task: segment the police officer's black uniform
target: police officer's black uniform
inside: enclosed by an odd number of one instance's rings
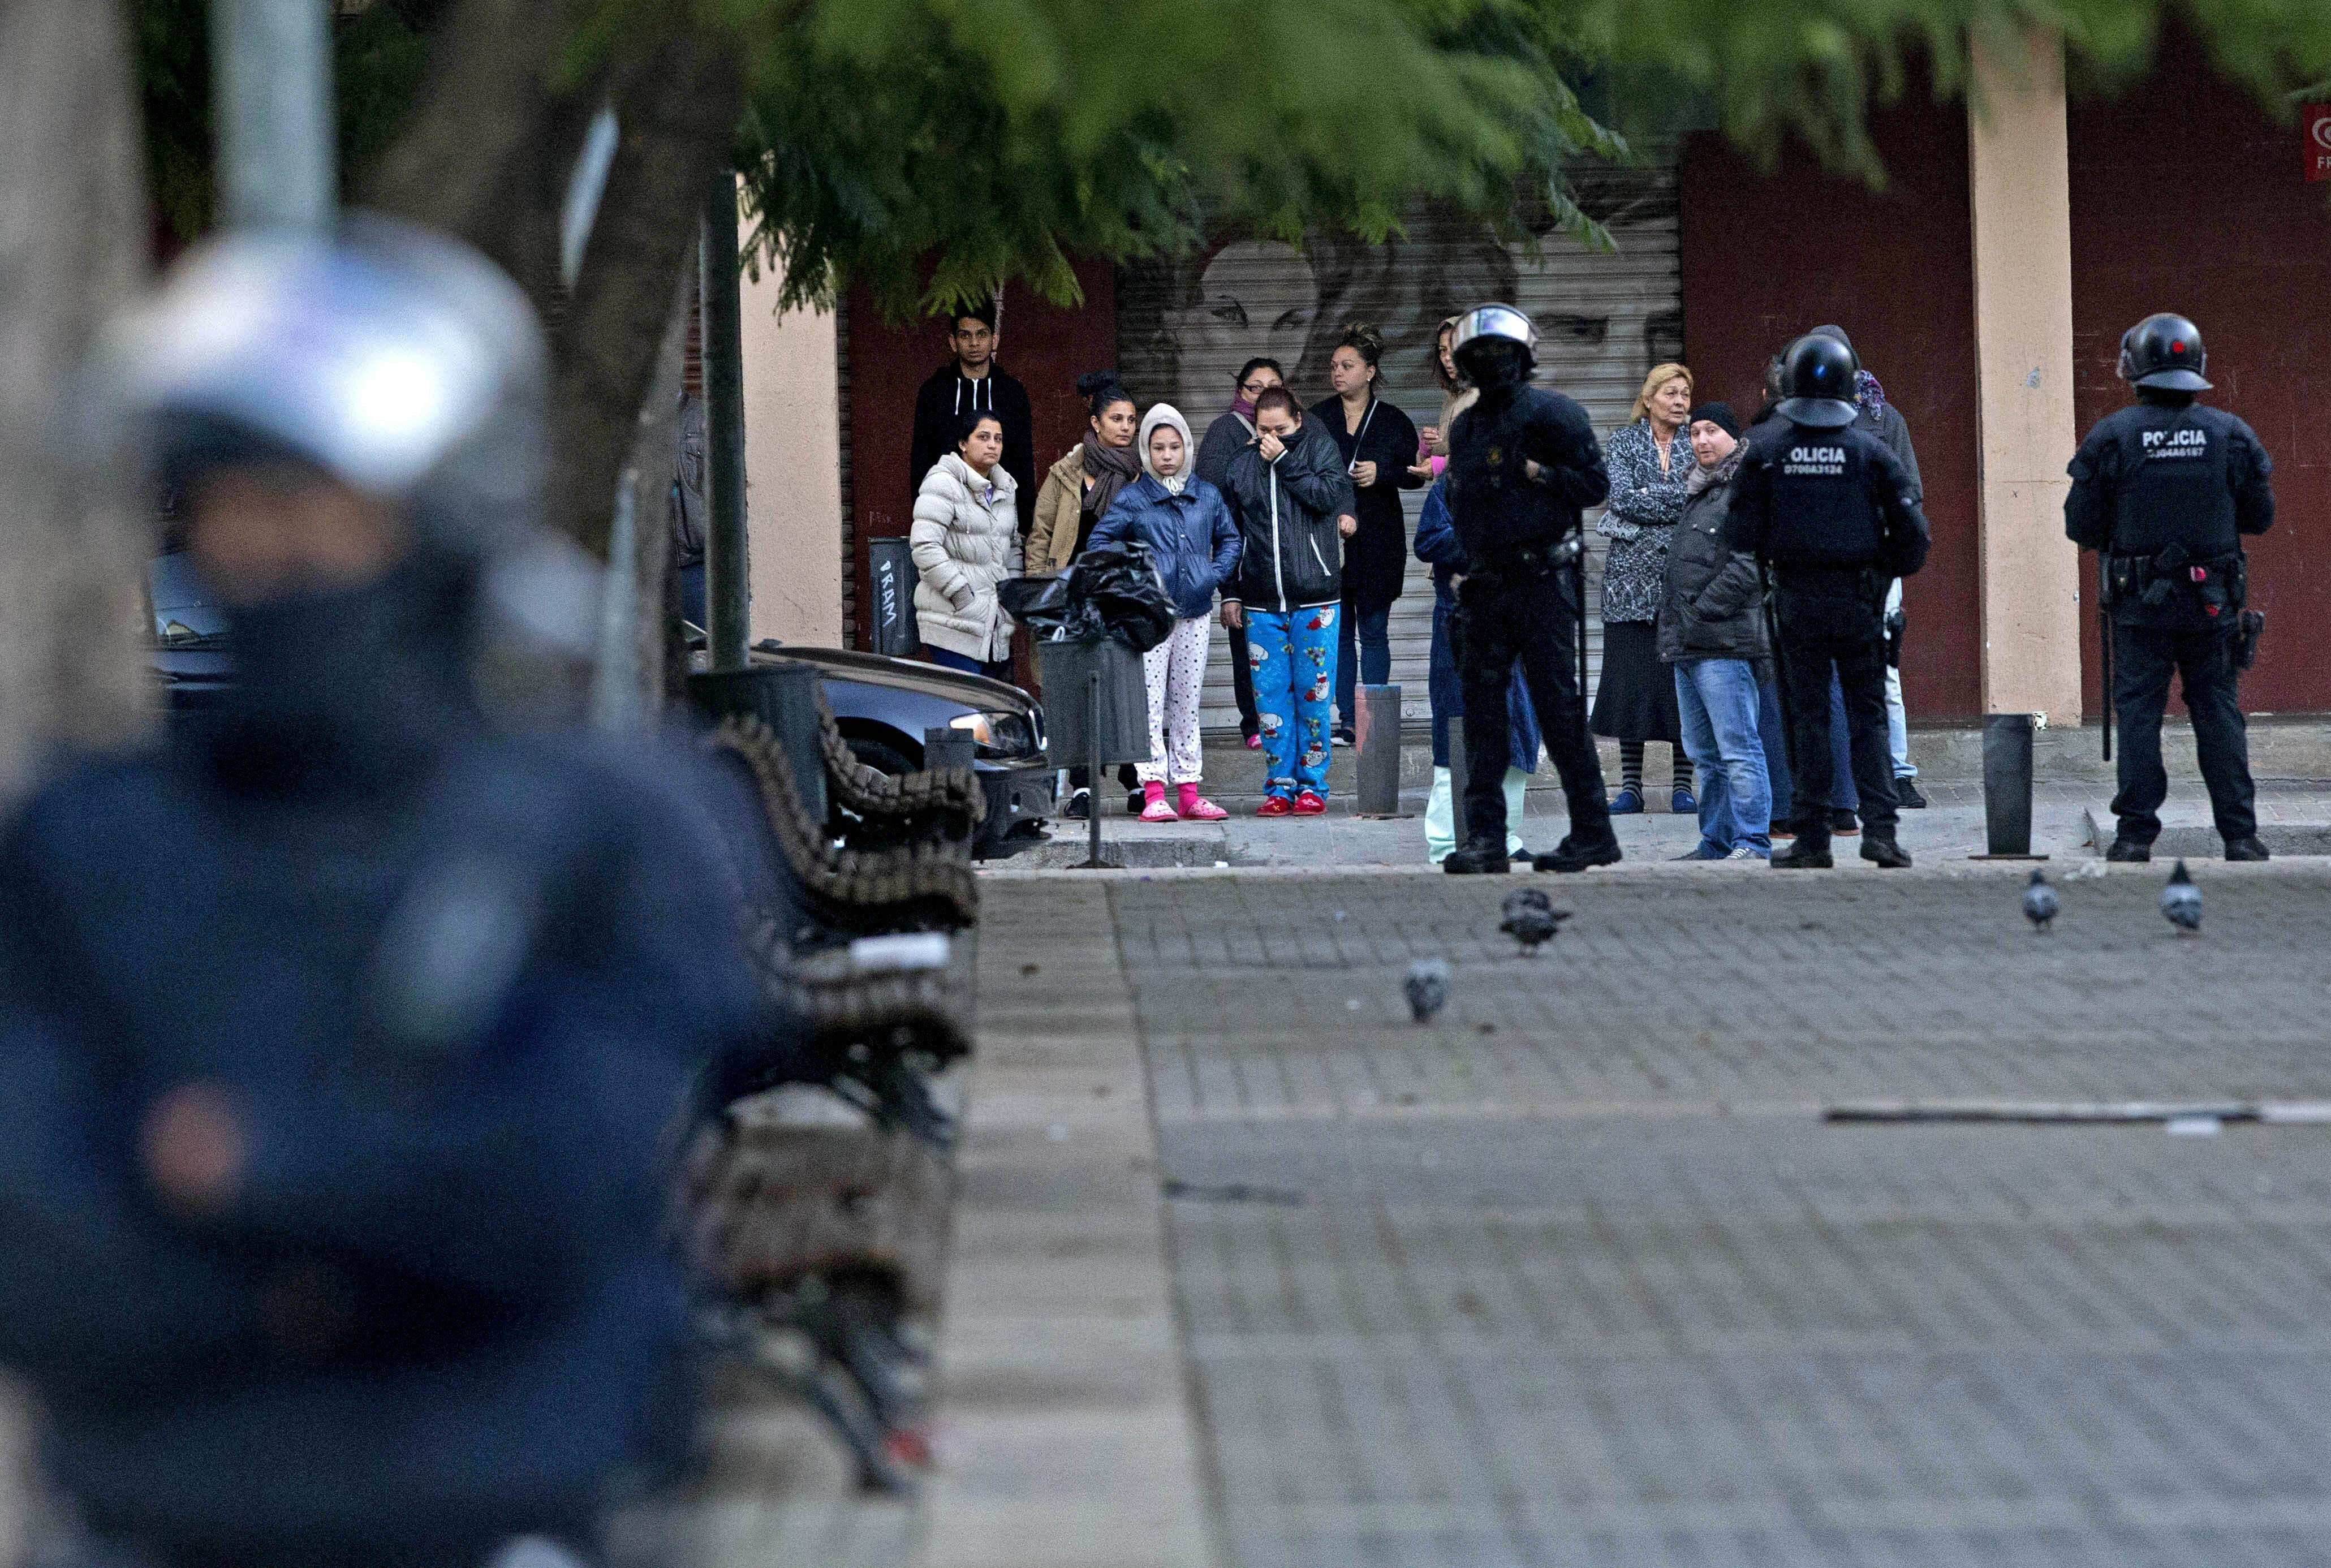
[[[1468,839],[1442,862],[1451,874],[1506,871],[1506,774],[1508,676],[1518,660],[1567,801],[1571,830],[1555,851],[1534,858],[1539,870],[1576,871],[1622,858],[1610,822],[1599,761],[1584,729],[1584,711],[1574,654],[1580,613],[1577,577],[1584,508],[1606,500],[1610,485],[1599,445],[1584,409],[1565,395],[1528,385],[1536,336],[1527,316],[1510,307],[1490,304],[1462,316],[1453,336],[1453,356],[1479,394],[1450,432],[1449,499],[1451,520],[1471,567],[1460,585],[1454,640],[1463,692]]]
[[[2143,861],[2162,828],[2158,812],[2168,790],[2159,734],[2172,672],[2179,674],[2214,816],[2231,860],[2268,858],[2256,835],[2254,793],[2236,683],[2257,622],[2245,629],[2246,567],[2240,538],[2266,532],[2275,518],[2270,460],[2253,431],[2237,416],[2194,403],[2206,361],[2198,329],[2183,318],[2155,315],[2124,338],[2120,372],[2138,387],[2139,403],[2107,416],[2091,432],[2070,463],[2065,530],[2077,545],[2104,552],[2103,581],[2110,616],[2114,675],[2111,697],[2122,734],[2115,811],[2119,824],[2109,859]]]
[[[1831,866],[1828,815],[1832,781],[1829,692],[1832,665],[1843,690],[1855,781],[1863,815],[1862,857],[1891,868],[1911,863],[1895,840],[1897,812],[1887,727],[1884,603],[1891,577],[1914,575],[1927,558],[1930,535],[1910,475],[1885,444],[1854,426],[1853,385],[1857,365],[1851,350],[1830,337],[1810,337],[1791,347],[1784,370],[1785,398],[1774,419],[1754,432],[1736,478],[1725,537],[1734,547],[1754,551],[1768,566],[1774,591],[1779,660],[1793,737],[1796,842],[1773,859],[1776,869]]]

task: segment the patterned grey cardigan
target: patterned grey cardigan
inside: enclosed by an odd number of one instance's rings
[[[1608,506],[1595,527],[1611,540],[1603,582],[1602,613],[1604,623],[1655,621],[1663,587],[1667,551],[1672,527],[1680,518],[1696,463],[1688,437],[1680,428],[1670,444],[1669,468],[1662,473],[1648,419],[1613,432],[1603,450],[1611,486]]]

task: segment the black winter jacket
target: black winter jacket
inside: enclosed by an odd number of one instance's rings
[[[1526,385],[1486,391],[1457,421],[1450,438],[1449,495],[1453,525],[1477,570],[1492,571],[1499,558],[1528,546],[1552,544],[1581,529],[1583,510],[1608,499],[1609,478],[1599,443],[1584,411],[1566,395]],[[1527,472],[1529,461],[1541,466],[1535,480]]]
[[[963,377],[952,360],[933,373],[918,389],[912,431],[909,489],[909,506],[931,468],[947,452],[953,451],[951,431],[957,413],[975,408],[995,413],[1003,429],[1004,445],[1001,465],[1015,480],[1019,533],[1024,539],[1032,523],[1040,480],[1034,467],[1032,406],[1023,385],[992,364],[987,376],[976,381]]]
[[[1331,395],[1312,407],[1306,425],[1318,425],[1335,441],[1346,464],[1370,461],[1376,464],[1376,483],[1363,488],[1354,483],[1358,527],[1346,547],[1346,595],[1362,614],[1382,611],[1399,598],[1404,584],[1409,537],[1399,492],[1422,487],[1426,480],[1409,471],[1418,458],[1419,437],[1412,419],[1397,406],[1380,397],[1372,401],[1357,432],[1347,431],[1341,398]]]
[[[1656,617],[1658,655],[1667,664],[1704,658],[1740,659],[1762,665],[1769,659],[1769,644],[1762,610],[1760,576],[1754,555],[1730,547],[1721,537],[1730,504],[1732,481],[1747,451],[1743,444],[1714,470],[1695,470],[1683,512],[1670,537],[1662,594]]]
[[[1342,597],[1342,543],[1336,519],[1355,513],[1355,495],[1337,442],[1318,419],[1306,419],[1276,464],[1266,462],[1254,444],[1242,449],[1231,463],[1230,479],[1243,541],[1240,570],[1223,597],[1251,609],[1279,613],[1337,603]]]

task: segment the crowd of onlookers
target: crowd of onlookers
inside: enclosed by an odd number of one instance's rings
[[[1026,391],[997,366],[994,316],[986,309],[958,316],[948,337],[953,356],[919,390],[913,433],[915,606],[927,658],[938,664],[1010,679],[1014,629],[998,591],[1008,576],[1061,575],[1094,543],[1144,543],[1175,604],[1172,633],[1146,655],[1150,755],[1118,773],[1129,810],[1148,821],[1220,820],[1227,813],[1203,794],[1200,702],[1216,616],[1228,638],[1244,744],[1264,754],[1263,816],[1324,814],[1331,747],[1354,742],[1357,688],[1390,679],[1389,620],[1412,553],[1430,566],[1435,593],[1429,682],[1434,773],[1424,829],[1435,862],[1454,846],[1449,739],[1462,707],[1451,630],[1463,556],[1450,522],[1444,474],[1450,431],[1472,399],[1449,352],[1453,321],[1441,324],[1433,366],[1443,400],[1437,422],[1422,430],[1383,393],[1383,337],[1366,325],[1346,329],[1328,360],[1329,394],[1305,407],[1275,359],[1248,359],[1202,437],[1172,404],[1141,405],[1112,371],[1079,378],[1089,428],[1037,480]],[[1720,537],[1742,440],[1777,403],[1777,352],[1768,368],[1764,405],[1746,420],[1727,403],[1698,400],[1691,370],[1671,362],[1651,368],[1625,421],[1603,443],[1611,497],[1594,528],[1607,542],[1601,587],[1602,661],[1589,727],[1620,746],[1614,815],[1647,810],[1646,746],[1670,747],[1669,807],[1701,822],[1692,859],[1767,858],[1774,840],[1792,837],[1786,739],[1757,564]],[[1512,824],[1542,748],[1536,719],[1516,677],[1506,785]],[[1906,420],[1866,369],[1857,381],[1858,422],[1918,474]],[[1923,807],[1908,751],[1898,668],[1889,668],[1890,736],[1899,803]],[[1859,831],[1852,773],[1841,755],[1827,827],[1836,834]],[[1103,783],[1073,770],[1066,814],[1083,818]],[[1846,746],[1841,693],[1832,687],[1832,746]],[[1413,537],[1399,492],[1425,490]],[[1898,666],[1900,583],[1886,604]]]

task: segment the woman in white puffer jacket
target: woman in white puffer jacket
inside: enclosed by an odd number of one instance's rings
[[[1013,623],[999,605],[998,586],[1004,578],[1020,574],[1023,557],[1015,501],[1015,480],[1001,465],[1004,442],[1001,423],[991,411],[966,411],[957,425],[956,445],[929,470],[918,490],[910,534],[911,554],[919,576],[914,603],[927,660],[935,664],[1009,680]]]

